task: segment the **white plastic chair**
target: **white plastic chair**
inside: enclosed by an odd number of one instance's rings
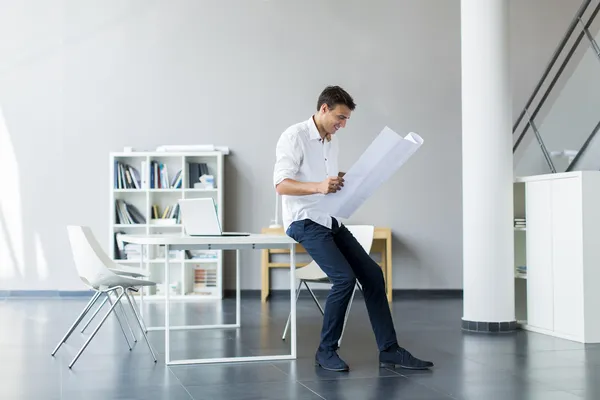
[[[89,244],[97,250],[97,255],[109,270],[119,275],[127,276],[135,278],[149,278],[149,273],[138,268],[133,268],[113,262],[100,247],[95,237],[87,227],[83,228],[89,231],[91,240]],[[108,300],[112,306],[111,293],[109,292],[81,330],[82,334],[103,307]],[[121,309],[130,332],[135,342],[137,342],[137,339],[134,334],[121,302],[119,302],[120,309]],[[115,311],[115,314],[123,332],[129,347],[129,341],[125,333],[120,320]],[[144,325],[143,330],[146,334],[148,330],[144,323],[142,318],[139,318],[140,323]],[[138,307],[134,297],[130,297],[134,307]],[[128,289],[137,292],[137,289],[132,288]],[[143,314],[138,310],[140,316]]]
[[[92,297],[84,309],[53,351],[51,356],[54,356],[60,347],[64,343],[102,295],[106,295],[111,306],[100,322],[69,365],[70,369],[91,341],[110,314],[114,311],[117,304],[119,304],[127,322],[125,311],[122,306],[121,300],[124,296],[129,303],[155,362],[157,361],[155,353],[147,337],[143,322],[127,291],[133,291],[137,292],[139,287],[146,286],[156,286],[155,282],[134,277],[144,275],[139,271],[119,265],[111,260],[102,249],[88,226],[68,226],[67,229],[76,268],[80,278],[88,287],[96,292]],[[131,345],[118,315],[115,310],[116,315],[130,350]],[[118,295],[116,302],[111,301],[110,296],[113,292]],[[120,274],[113,272],[117,270]],[[133,332],[129,326],[132,336]],[[121,293],[117,294],[120,288]]]
[[[298,301],[302,284],[304,284],[323,316],[324,311],[311,288],[308,286],[308,282],[319,283],[330,283],[330,280],[314,260],[306,266],[296,270],[296,277],[299,281],[297,292],[296,301]],[[367,253],[371,250],[374,234],[374,226],[370,225],[345,225]],[[355,292],[353,291],[345,315],[342,333],[338,342],[338,347],[340,346]],[[290,314],[286,323],[283,334],[282,339],[285,339],[290,322],[291,314]],[[356,286],[362,291],[361,285],[357,282]]]

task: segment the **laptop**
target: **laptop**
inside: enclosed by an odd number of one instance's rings
[[[227,232],[223,232],[219,220],[215,203],[213,198],[199,198],[195,199],[180,199],[179,204],[181,216],[181,220],[186,234],[190,236],[249,236],[249,233]]]

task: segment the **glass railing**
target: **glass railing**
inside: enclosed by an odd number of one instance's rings
[[[568,171],[578,169],[600,169],[600,141],[595,134],[600,129],[600,46],[600,18],[596,18],[600,10],[600,0],[583,2],[567,32],[523,111],[518,117],[513,130],[514,170],[516,176],[521,176]]]

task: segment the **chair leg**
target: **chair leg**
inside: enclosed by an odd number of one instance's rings
[[[119,306],[129,330],[134,340],[134,342],[137,342],[137,339],[135,335],[129,322],[129,319],[126,313],[125,309],[122,304],[122,302],[119,302]]]
[[[154,362],[157,362],[157,359],[153,349],[149,341],[142,325],[142,323],[139,315],[138,315],[130,297],[124,289],[125,298],[126,297],[135,315],[143,335],[148,346],[151,352],[154,359]]]
[[[125,338],[130,351],[132,350],[132,347],[127,336],[120,318],[116,310],[115,310],[114,314],[118,322],[122,332]],[[116,306],[117,303],[114,303],[113,302],[111,298],[109,293],[106,293],[109,302],[111,306]],[[118,303],[121,304],[120,301]]]
[[[102,293],[97,291],[90,300],[86,306],[61,340],[50,355],[54,356],[62,344],[65,343],[68,338],[72,333],[81,321],[97,300]]]
[[[85,329],[88,327],[91,322],[96,316],[100,310],[108,300],[108,296],[107,298],[106,296],[100,305],[95,311],[89,319],[83,328],[82,327],[81,333],[84,333]]]
[[[109,310],[102,319],[98,326],[97,326],[88,339],[84,344],[75,357],[69,365],[70,369],[78,359],[82,353],[89,344],[91,341],[95,336],[110,314],[115,309],[116,303],[111,306]],[[118,302],[120,301],[125,292],[126,291],[122,288],[123,289],[123,293],[122,293],[118,296],[117,301]]]
[[[136,319],[139,314],[139,316],[138,321],[142,324],[143,328],[141,329],[146,333],[148,333],[148,329],[143,318],[142,320],[143,316],[142,312],[135,299],[134,296],[129,293],[129,295],[131,299],[136,312]],[[133,288],[130,288],[126,289],[130,292],[133,291],[137,292],[137,290]],[[143,296],[143,287],[140,292],[140,296]]]
[[[291,316],[291,311],[290,313],[287,320],[282,337],[282,340],[286,340],[285,339],[290,322]],[[296,291],[296,302],[297,302],[299,298],[302,281],[300,281]]]
[[[309,287],[306,281],[303,281],[310,294],[320,311],[322,315],[324,315],[324,311],[322,308],[315,295],[311,288]]]

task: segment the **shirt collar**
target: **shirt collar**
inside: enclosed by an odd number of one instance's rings
[[[321,140],[321,136],[317,128],[314,120],[314,116],[311,116],[308,121],[309,132],[311,141],[312,140]]]

